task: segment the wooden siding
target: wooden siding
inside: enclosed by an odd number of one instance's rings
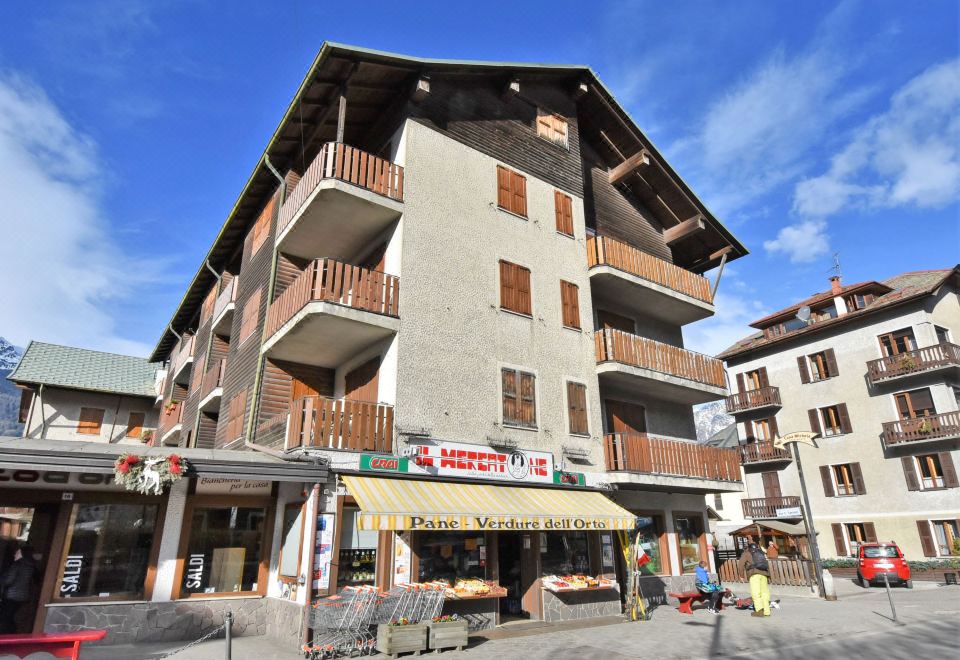
[[[651,437],[643,433],[616,433],[603,436],[607,471],[624,471],[727,481],[741,481],[740,461],[736,451],[732,449],[711,447],[689,442],[677,441]]]
[[[770,577],[769,582],[774,585],[781,586],[812,586],[816,585],[815,569],[812,561],[803,559],[787,559],[775,558],[768,560]],[[736,560],[727,560],[720,567],[718,572],[721,583],[748,583],[749,579],[747,573]]]
[[[294,380],[308,384],[318,395],[332,397],[334,393],[334,382],[335,370],[326,368],[281,361],[266,360],[261,388],[261,397],[257,427],[256,442],[275,448],[283,448],[284,442],[283,432],[286,427],[287,419],[293,397],[292,386]]]
[[[316,396],[302,398],[292,404],[287,443],[287,448],[310,447],[345,450],[393,453],[393,406],[368,402],[361,402]]]
[[[742,500],[743,515],[747,518],[778,518],[777,509],[789,509],[801,507],[800,497],[796,496],[779,496],[775,497],[770,497],[746,499]]]
[[[716,387],[725,388],[726,384],[722,362],[708,356],[646,338],[613,329],[595,331],[596,362],[613,361],[686,379]]]

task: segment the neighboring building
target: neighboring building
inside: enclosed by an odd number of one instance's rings
[[[624,574],[615,531],[632,529],[639,516],[655,594],[689,580],[698,559],[710,559],[704,493],[742,490],[736,451],[697,445],[691,405],[727,395],[721,361],[683,349],[681,326],[714,314],[713,292],[701,273],[747,252],[676,174],[588,67],[428,60],[325,44],[149,359],[165,366],[156,444],[189,452],[242,453],[330,466],[316,508],[304,510],[304,566],[293,562],[290,571],[314,589],[277,589],[279,529],[246,538],[246,559],[269,567],[270,580],[253,576],[223,588],[212,573],[189,573],[195,544],[207,565],[229,549],[197,522],[196,511],[247,511],[246,494],[169,498],[166,511],[173,540],[162,540],[174,572],[160,600],[275,596],[299,603],[348,585],[472,577],[498,581],[508,596],[453,604],[483,627],[512,614],[552,620],[620,613],[620,594],[607,588],[563,599],[542,588],[547,574]],[[282,505],[301,510],[291,486]]]
[[[746,493],[724,496],[724,510],[741,506],[742,521],[800,524],[801,496],[798,472],[789,451],[774,448],[771,440],[778,435],[809,430],[819,434],[816,447],[798,444],[821,554],[825,557],[850,556],[859,542],[894,539],[910,558],[960,555],[960,496],[956,467],[960,458],[960,348],[956,343],[960,327],[960,268],[909,272],[885,280],[842,286],[839,277],[831,278],[831,289],[750,324],[760,330],[720,354],[737,389],[727,399],[727,409],[737,420]]]

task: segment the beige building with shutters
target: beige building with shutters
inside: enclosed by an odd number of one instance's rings
[[[817,432],[817,447],[798,444],[821,553],[824,557],[851,556],[858,541],[895,540],[910,559],[960,555],[960,491],[956,469],[960,464],[960,309],[958,268],[904,273],[886,280],[847,285],[832,277],[830,289],[751,324],[759,331],[720,354],[736,389],[727,399],[727,410],[736,419],[746,492],[707,498],[710,505],[720,504],[726,529],[758,522],[799,523],[802,504],[798,472],[790,454],[772,447],[772,438],[799,430]]]

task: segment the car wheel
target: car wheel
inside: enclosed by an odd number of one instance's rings
[[[908,589],[912,589],[913,587],[913,583],[912,579],[908,579],[905,583],[905,587]]]
[[[858,575],[859,583],[861,587],[865,589],[869,589],[870,587],[870,583],[866,578],[861,575]]]

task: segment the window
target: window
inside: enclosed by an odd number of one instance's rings
[[[835,486],[835,492],[836,496],[850,496],[854,495],[865,494],[865,489],[863,486],[863,478],[859,463],[850,463],[831,466],[831,471]]]
[[[939,326],[935,326],[935,331],[937,339],[937,344],[944,344],[951,343],[951,338],[949,329]]]
[[[960,529],[958,529],[959,520],[932,520],[930,522],[933,532],[937,556],[948,556],[960,554]]]
[[[253,334],[257,326],[260,306],[262,288],[258,288],[247,300],[243,306],[238,342],[242,343]]]
[[[518,173],[498,165],[497,169],[498,183],[498,205],[501,209],[527,218],[526,187],[526,178]]]
[[[562,312],[562,320],[563,326],[577,330],[581,329],[579,306],[578,288],[576,284],[561,280],[560,284]]]
[[[418,547],[419,567],[419,582],[444,581],[451,585],[455,584],[457,579],[485,579],[486,575],[485,563],[486,559],[485,536],[483,532],[417,532],[415,536]],[[503,576],[502,583],[507,583],[507,576]]]
[[[532,315],[531,280],[530,269],[502,260],[499,262],[500,268],[500,308],[528,316]]]
[[[849,311],[861,310],[865,308],[873,302],[874,298],[874,294],[868,293],[864,294],[854,294],[847,297],[846,300],[847,306]]]
[[[65,542],[67,553],[60,570],[56,599],[81,598],[104,598],[139,600],[144,598],[151,554],[154,543],[154,533],[158,526],[159,505],[155,504],[73,504]]]
[[[145,418],[145,413],[141,412],[130,412],[128,419],[127,430],[125,436],[129,438],[138,438],[142,435]]]
[[[525,428],[536,428],[535,374],[508,368],[502,368],[502,402],[503,424],[511,426],[517,426]]]
[[[924,490],[944,487],[943,472],[938,455],[925,455],[916,457],[917,466],[921,485]]]
[[[898,412],[901,420],[906,420],[935,415],[936,413],[929,387],[914,390],[901,393],[895,395],[895,400]]]
[[[360,530],[358,524],[360,509],[351,506],[343,508],[337,579],[337,588],[341,589],[346,586],[367,585],[375,585],[377,577],[378,538],[379,534],[376,530]]]
[[[256,254],[265,241],[269,234],[275,201],[276,197],[272,197],[257,219],[251,231],[251,256]]]
[[[771,424],[771,419],[760,419],[747,423],[750,427],[750,431],[748,434],[748,440],[750,440],[758,442],[769,441],[773,439]]]
[[[568,125],[566,119],[560,116],[538,107],[537,122],[537,128],[538,136],[548,140],[564,148],[568,147]]]
[[[714,493],[714,510],[719,512],[723,510],[723,506],[722,495],[719,493]]]
[[[640,569],[640,573],[646,575],[664,574],[665,570],[662,559],[667,554],[661,544],[664,537],[664,531],[663,520],[661,516],[649,516],[640,515],[636,517],[638,543],[651,560]]]
[[[278,573],[280,580],[295,581],[299,576],[302,557],[304,512],[305,508],[304,503],[293,503],[285,505],[283,523],[281,533],[281,546]]]
[[[560,575],[576,573],[582,574],[590,572],[590,560],[587,533],[583,531],[540,532],[540,545],[541,575]]]
[[[567,381],[567,397],[568,411],[569,433],[573,435],[589,435],[587,410],[586,405],[586,387],[584,384]]]
[[[881,335],[878,338],[883,356],[888,357],[910,351],[916,348],[913,332],[911,328],[906,328],[894,332]]]
[[[959,487],[958,478],[951,453],[948,451],[940,453],[901,457],[902,465],[908,490],[912,491],[941,489]]]
[[[876,542],[877,538],[874,524],[870,522],[854,522],[850,523],[835,523],[831,525],[835,542],[837,556],[856,556],[859,545],[868,542]]]
[[[193,507],[185,555],[180,593],[181,597],[199,594],[249,593],[258,592],[261,585],[260,573],[261,565],[266,556],[264,550],[267,509],[261,506],[200,506]]]
[[[812,431],[825,437],[849,433],[852,433],[852,427],[845,402],[817,409],[812,409],[808,411]]]
[[[837,365],[835,353],[833,349],[827,349],[814,354],[803,356],[798,356],[797,360],[802,384],[816,382],[837,376],[839,372]]]
[[[674,521],[682,573],[693,573],[699,562],[706,558],[704,549],[701,544],[703,537],[703,521],[701,516],[697,514],[675,514]]]
[[[819,322],[834,318],[837,316],[837,312],[835,304],[831,304],[828,306],[820,309],[812,310],[811,315],[811,322]]]
[[[556,231],[568,236],[573,237],[574,233],[572,211],[572,197],[559,191],[555,191]]]
[[[760,473],[763,487],[764,497],[769,498],[782,498],[782,492],[778,473],[774,471]]]
[[[81,407],[80,414],[76,432],[83,435],[100,435],[104,414],[104,409]]]
[[[748,390],[756,390],[761,388],[766,377],[765,368],[756,370],[745,373],[745,380]],[[763,378],[760,378],[762,374]]]

